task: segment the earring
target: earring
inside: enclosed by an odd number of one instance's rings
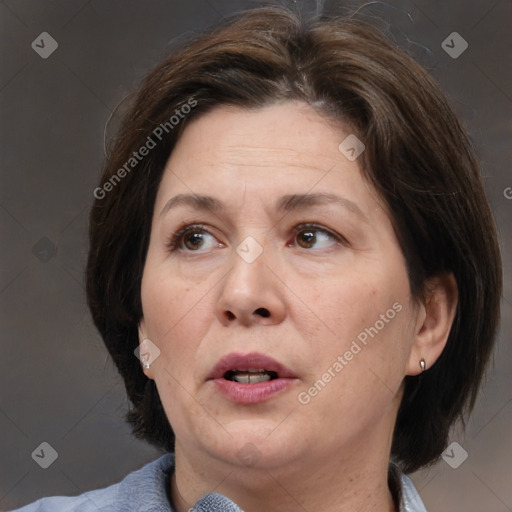
[[[420,365],[421,371],[424,372],[426,368],[426,364],[424,359],[422,358],[419,363]]]
[[[144,352],[146,353],[140,354],[140,359],[144,369],[148,370],[149,368],[150,370],[150,365],[151,363],[149,362],[150,356],[149,352]]]

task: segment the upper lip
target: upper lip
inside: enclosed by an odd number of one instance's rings
[[[245,354],[233,352],[221,358],[215,365],[206,380],[222,378],[227,371],[234,370],[246,371],[251,370],[261,370],[276,372],[279,378],[296,378],[292,371],[282,364],[270,357],[261,353],[253,352]]]

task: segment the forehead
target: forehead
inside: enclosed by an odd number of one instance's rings
[[[274,104],[258,109],[242,109],[229,106],[221,106],[191,122],[185,130],[173,153],[177,157],[193,143],[195,147],[194,155],[187,155],[195,159],[200,159],[205,156],[212,157],[240,166],[256,163],[263,165],[268,162],[272,165],[295,165],[302,168],[317,167],[324,168],[339,161],[340,152],[336,149],[344,132],[340,126],[336,127],[332,122],[321,116],[308,105],[298,102],[288,102],[281,104]]]
[[[184,193],[214,196],[225,202],[237,203],[237,207],[242,207],[251,196],[273,202],[276,198],[291,194],[322,193],[326,194],[339,193],[358,204],[363,211],[375,208],[379,202],[373,189],[362,176],[357,160],[351,161],[337,148],[350,133],[348,129],[324,117],[308,105],[297,102],[287,102],[253,110],[224,106],[219,107],[193,121],[186,127],[167,164],[157,198],[156,210],[161,209],[171,196]]]

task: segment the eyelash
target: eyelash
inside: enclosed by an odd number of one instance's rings
[[[212,237],[213,235],[206,230],[202,224],[194,224],[190,225],[185,225],[179,228],[177,232],[172,235],[167,241],[166,245],[170,252],[177,250],[179,245],[186,234],[198,232],[204,232],[209,233]],[[296,226],[293,230],[293,234],[294,238],[302,231],[309,229],[315,231],[323,232],[342,245],[348,246],[348,242],[345,238],[318,224],[312,223],[304,223]],[[186,251],[190,253],[194,251]]]
[[[171,251],[176,250],[179,242],[181,242],[184,235],[189,232],[204,231],[204,226],[199,224],[194,224],[192,225],[185,225],[179,228],[177,232],[172,235],[168,240],[166,244],[167,248]]]
[[[347,240],[343,237],[337,234],[323,226],[318,224],[312,223],[303,223],[305,224],[300,224],[293,229],[294,238],[302,231],[308,230],[321,232],[326,234],[330,237],[335,241],[342,245],[347,246],[348,244]]]

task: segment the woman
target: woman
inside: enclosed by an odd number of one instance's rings
[[[135,434],[169,453],[113,486],[72,498],[48,498],[19,510],[79,511],[296,510],[362,510],[416,512],[425,510],[410,480],[404,474],[434,462],[446,447],[449,429],[474,402],[498,326],[502,273],[494,225],[471,145],[443,94],[428,74],[372,27],[351,19],[305,20],[282,8],[264,8],[243,13],[174,52],[145,79],[120,131],[97,190],[90,220],[90,250],[87,271],[87,295],[94,320],[123,378],[133,406],[127,416]]]

